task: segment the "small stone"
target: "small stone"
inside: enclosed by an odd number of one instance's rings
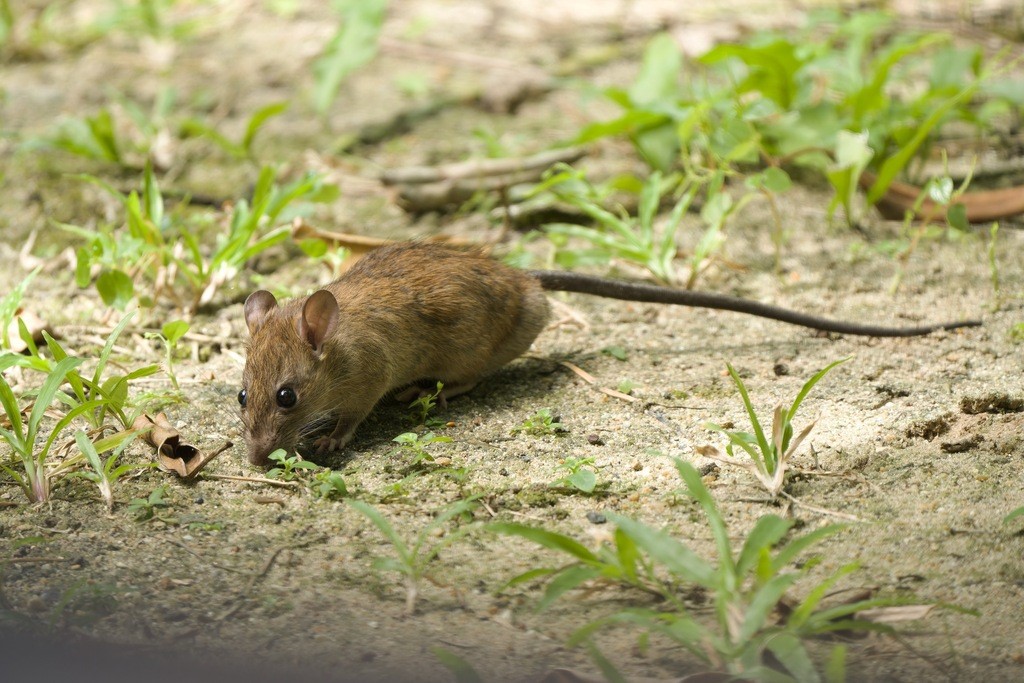
[[[590,511],[586,513],[587,520],[594,524],[603,524],[607,522],[606,518],[603,514],[594,511]]]
[[[197,504],[201,505],[205,502],[203,496],[199,495],[201,496],[197,496],[194,500],[194,503]]]
[[[595,433],[591,433],[586,436],[587,441],[592,445],[603,445],[603,441],[599,435]]]
[[[781,362],[777,362],[773,367],[773,373],[777,376],[788,376],[790,372],[788,367],[785,363]]]

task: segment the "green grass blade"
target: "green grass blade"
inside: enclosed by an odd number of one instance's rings
[[[787,421],[791,421],[795,415],[798,408],[814,386],[829,372],[837,366],[850,360],[853,357],[847,357],[836,361],[828,365],[816,373],[805,383],[787,412]]]
[[[753,407],[744,383],[731,364],[727,363],[727,369],[735,384],[740,394],[753,428],[757,441],[758,446],[767,461],[771,458],[773,452],[767,440]],[[770,471],[774,471],[775,462],[771,462],[772,467]],[[765,466],[769,464],[766,461]]]
[[[241,146],[247,155],[252,156],[252,145],[256,135],[262,127],[269,119],[277,116],[283,113],[290,107],[290,101],[281,101],[264,106],[255,112],[249,121],[241,143]]]
[[[32,442],[44,415],[59,387],[63,383],[68,372],[82,363],[82,359],[69,357],[60,361],[46,379],[40,389],[30,415],[28,425],[28,440]]]
[[[819,528],[795,538],[778,551],[772,561],[772,569],[774,573],[780,571],[791,563],[808,548],[824,539],[845,529],[848,525],[834,524]]]
[[[801,683],[820,683],[821,679],[817,670],[800,639],[794,635],[787,633],[781,633],[770,638],[766,644],[767,648],[794,678]]]
[[[401,558],[403,563],[407,565],[411,564],[412,560],[409,550],[404,541],[397,533],[392,526],[379,510],[361,501],[349,499],[346,501],[355,509],[369,519],[395,548]]]
[[[487,526],[489,530],[498,533],[518,536],[549,549],[566,553],[588,564],[600,564],[599,558],[582,544],[568,536],[542,529],[516,523],[495,523]]]
[[[730,574],[735,574],[735,566],[733,558],[727,529],[723,519],[707,489],[703,484],[699,473],[690,463],[677,459],[676,467],[687,487],[691,496],[700,504],[706,515],[717,547],[718,555],[723,567],[728,569]]]
[[[776,607],[786,592],[799,577],[795,572],[790,574],[778,574],[767,581],[754,593],[744,614],[741,628],[734,638],[736,643],[742,643],[748,641],[757,633],[766,627],[769,616]]]
[[[447,668],[453,675],[456,683],[483,683],[483,679],[469,663],[449,650],[439,647],[432,647],[431,651],[441,664]]]
[[[585,582],[598,577],[602,574],[601,568],[596,566],[576,564],[565,568],[552,578],[548,583],[543,596],[537,607],[537,611],[543,611],[564,594]]]
[[[99,385],[103,370],[104,369],[114,345],[119,336],[133,317],[135,313],[132,311],[124,315],[119,322],[108,336],[105,344],[99,355],[99,360],[92,379],[94,385]]]
[[[744,576],[755,567],[761,554],[770,550],[788,531],[794,523],[774,515],[766,515],[759,518],[755,526],[748,535],[736,564],[736,571],[739,576]]]
[[[714,582],[715,572],[714,568],[686,546],[665,532],[648,526],[631,518],[608,512],[608,517],[640,548],[653,560],[661,563],[675,575],[685,580],[708,586]]]
[[[8,441],[14,448],[16,438],[18,443],[25,443],[24,426],[22,420],[20,408],[12,389],[4,377],[0,374],[0,405],[2,405],[5,413],[11,423],[12,429],[4,439]]]

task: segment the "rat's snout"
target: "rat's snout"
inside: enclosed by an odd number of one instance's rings
[[[269,455],[282,445],[278,441],[276,434],[271,432],[257,433],[246,429],[245,438],[247,450],[247,459],[252,465],[260,467],[265,467],[270,464]]]

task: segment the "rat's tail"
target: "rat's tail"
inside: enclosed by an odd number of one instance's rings
[[[738,312],[823,331],[844,334],[881,337],[902,337],[926,335],[934,331],[979,326],[983,323],[979,320],[970,320],[935,324],[913,327],[890,327],[853,323],[828,319],[798,312],[754,301],[720,294],[700,292],[638,283],[624,282],[601,277],[563,271],[529,271],[529,275],[538,280],[544,290],[574,292],[621,300],[686,306]]]

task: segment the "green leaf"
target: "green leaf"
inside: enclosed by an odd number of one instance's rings
[[[378,38],[384,19],[388,0],[349,0],[342,5],[340,27],[328,43],[319,59],[313,65],[315,79],[314,96],[314,105],[318,113],[325,114],[333,102],[343,81],[353,72],[368,63],[377,54]]]
[[[519,536],[545,548],[566,553],[588,564],[598,564],[600,559],[588,549],[576,540],[564,535],[542,529],[515,523],[497,523],[486,526],[490,530],[497,533]]]
[[[185,320],[177,320],[166,323],[162,327],[162,334],[170,344],[174,344],[190,329],[190,325]]]
[[[846,658],[847,648],[843,645],[837,645],[831,652],[825,666],[825,680],[829,683],[846,683]]]
[[[44,381],[37,395],[28,423],[30,437],[34,438],[35,433],[61,384],[65,381],[66,375],[73,369],[77,367],[84,361],[79,358],[70,357],[60,360]]]
[[[771,514],[760,517],[754,527],[747,536],[736,564],[736,571],[739,576],[744,576],[754,567],[763,553],[768,553],[774,546],[788,531],[794,523]]]
[[[450,671],[455,678],[456,683],[483,683],[483,679],[470,664],[449,650],[439,647],[434,647],[430,649],[434,655],[440,662],[444,666]]]
[[[243,135],[241,146],[247,155],[251,156],[252,152],[252,145],[255,137],[259,130],[269,119],[277,116],[285,112],[290,105],[290,101],[282,101],[267,105],[257,110],[249,120],[244,136]]]
[[[543,596],[537,607],[537,611],[543,611],[562,595],[587,581],[601,576],[602,572],[600,567],[584,565],[576,565],[567,567],[554,576],[548,583]]]
[[[716,543],[719,559],[723,567],[734,574],[734,567],[728,532],[723,519],[707,489],[702,482],[700,473],[689,463],[676,458],[676,468],[685,483],[690,494],[701,506],[707,516],[712,533]]]
[[[11,424],[11,431],[4,434],[4,437],[16,450],[19,446],[24,447],[26,442],[20,408],[16,398],[10,386],[2,375],[0,375],[0,403]],[[1008,517],[1007,521],[1012,518]]]
[[[714,585],[715,569],[687,547],[663,531],[654,529],[628,517],[608,512],[609,519],[653,560],[662,563],[675,575],[686,581],[691,581],[706,587]]]
[[[119,310],[124,310],[134,297],[134,286],[130,277],[118,268],[102,272],[96,282],[96,287],[104,303]]]
[[[1014,510],[1007,515],[1003,520],[1003,524],[1007,524],[1016,519],[1020,517],[1024,517],[1024,505]]]
[[[904,169],[933,130],[953,108],[973,96],[977,88],[977,84],[972,84],[944,102],[932,109],[930,114],[914,128],[914,134],[898,151],[883,162],[876,179],[869,190],[867,196],[868,203],[873,205],[879,201],[899,173]]]
[[[573,473],[568,477],[568,481],[577,489],[585,493],[592,493],[596,485],[596,474],[591,470],[585,468]]]
[[[796,398],[786,414],[786,421],[789,422],[794,418],[797,410],[803,401],[817,382],[821,380],[827,373],[837,366],[850,360],[852,357],[848,356],[830,364],[813,375],[802,387]]]
[[[367,504],[357,500],[347,499],[348,504],[368,518],[378,529],[392,544],[399,555],[403,564],[407,566],[411,565],[413,559],[403,539],[395,531],[391,525],[387,520],[378,510]]]
[[[766,644],[767,648],[794,678],[802,683],[819,683],[821,679],[800,638],[790,633],[780,633],[768,639]]]
[[[629,91],[629,98],[638,109],[656,102],[675,99],[678,95],[678,81],[682,66],[682,55],[673,37],[668,33],[661,33],[653,38],[646,47],[640,72]]]

